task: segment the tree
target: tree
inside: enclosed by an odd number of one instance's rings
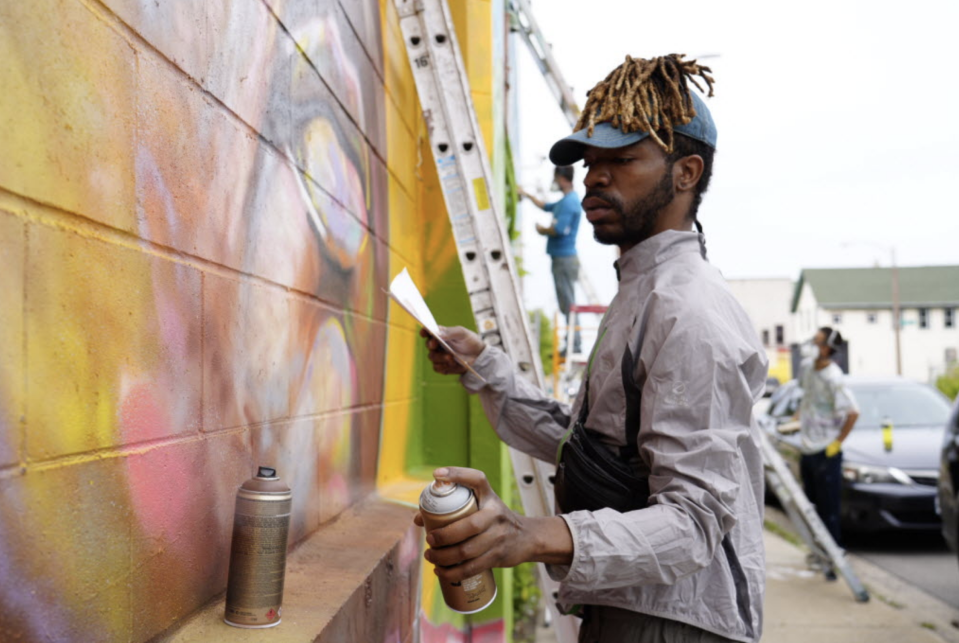
[[[959,392],[959,365],[954,365],[943,375],[937,378],[936,384],[940,391],[944,393],[949,399],[954,400]]]
[[[549,318],[542,309],[538,309],[529,313],[530,317],[530,323],[535,337],[538,324],[539,351],[544,371],[544,375],[548,376],[552,374],[554,342],[552,324]]]

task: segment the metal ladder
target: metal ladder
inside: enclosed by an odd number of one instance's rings
[[[551,52],[551,45],[547,43],[533,15],[527,0],[508,0],[508,10],[512,19],[511,28],[519,33],[527,45],[550,89],[571,126],[575,125],[580,115],[580,110],[569,86],[566,82]]]
[[[469,85],[448,6],[445,0],[394,0],[429,136],[432,151],[478,331],[487,344],[503,348],[528,380],[543,389],[544,381],[538,352],[532,342],[528,320],[521,301],[518,276],[503,219],[492,197],[489,163],[470,95]],[[534,516],[552,516],[554,467],[510,448],[511,459],[525,513]],[[572,617],[562,615],[557,608],[558,585],[540,568],[540,581],[559,643],[574,643],[577,639],[578,624]]]
[[[829,561],[845,580],[857,601],[864,602],[869,601],[869,594],[851,567],[843,551],[839,548],[812,505],[788,468],[782,457],[774,447],[763,429],[760,429],[761,442],[767,483],[776,495],[785,511],[812,553],[820,559]]]
[[[528,0],[508,0],[507,6],[511,21],[511,30],[520,34],[526,44],[542,75],[571,128],[575,126],[580,116],[580,109],[567,82],[563,76],[559,67],[552,55],[551,46],[546,40],[531,10]],[[580,270],[577,282],[583,291],[589,305],[602,305],[586,271]]]

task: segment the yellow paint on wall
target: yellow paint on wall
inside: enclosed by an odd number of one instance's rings
[[[386,117],[387,163],[392,175],[389,182],[390,230],[390,277],[406,267],[422,290],[427,293],[433,284],[429,277],[443,275],[459,262],[421,113],[416,114],[415,132],[411,130],[407,115],[393,102],[398,100],[406,110],[416,93],[393,2],[382,0],[380,6],[387,91]],[[449,4],[469,79],[477,116],[488,151],[493,140],[494,115],[493,111],[492,6],[489,0],[467,0]],[[408,407],[394,404],[384,411],[378,474],[379,492],[414,501],[422,482],[407,475],[405,458],[411,430]],[[414,396],[414,383],[408,375],[417,350],[422,349],[418,336],[394,330],[391,324],[387,350],[385,399],[389,400],[408,399]],[[390,323],[406,326],[409,322],[407,314],[391,303]],[[478,199],[489,198],[484,190],[476,192]],[[430,265],[425,269],[426,257]]]
[[[415,133],[418,124],[422,119],[415,84],[405,51],[405,46],[398,22],[398,18],[393,0],[381,0],[381,17],[384,57],[383,63],[384,71],[384,81],[387,95],[386,100],[395,103],[399,118],[411,133]]]
[[[408,93],[415,86],[399,33],[398,16],[391,0],[383,0],[380,7],[387,91],[386,108],[387,165],[391,175],[388,182],[388,198],[390,217],[390,232],[389,275],[391,279],[404,268],[408,268],[415,281],[422,278],[422,247],[415,229],[421,217],[415,198],[419,191],[416,170],[418,151],[416,138],[394,101],[409,102],[411,98]],[[410,404],[401,402],[415,397],[416,384],[410,374],[410,366],[415,363],[416,338],[414,326],[404,312],[392,300],[390,304],[384,400],[396,402],[386,404],[383,413],[377,473],[377,487],[382,496],[415,503],[414,489],[422,484],[407,483],[406,454],[412,428]],[[422,117],[415,113],[416,121]]]
[[[134,167],[136,62],[131,47],[101,20],[96,19],[82,3],[38,0],[26,3],[0,2],[0,88],[0,121],[3,125],[4,154],[0,156],[0,185],[12,191],[131,232],[136,226]],[[55,25],[69,25],[69,29],[57,29]]]
[[[24,259],[26,252],[25,224],[18,218],[2,210],[0,202],[0,293],[0,467],[20,462],[23,433],[22,417],[24,405],[24,380],[23,323]]]
[[[459,269],[456,248],[423,120],[417,103],[414,128],[407,120],[411,92],[416,94],[407,56],[399,31],[392,0],[382,0],[381,9],[387,91],[387,116],[388,166],[397,178],[389,180],[390,231],[390,277],[406,266],[421,289],[427,294],[434,284],[432,280]],[[409,473],[406,460],[407,449],[414,431],[422,429],[413,425],[412,404],[402,402],[418,395],[419,382],[409,375],[423,345],[415,325],[408,331],[408,316],[391,302],[389,335],[387,349],[385,406],[381,434],[377,487],[381,496],[415,506],[428,477],[428,472]],[[493,103],[492,6],[488,0],[466,0],[449,3],[470,82],[477,116],[487,151],[492,149],[494,125]],[[420,605],[429,619],[449,618],[450,613],[443,608],[432,566],[423,561]],[[474,191],[482,210],[489,206],[489,196],[484,185],[474,185]]]
[[[450,3],[450,8],[469,81],[472,97],[487,153],[492,154],[494,137],[494,123],[492,103],[494,75],[493,70],[493,34],[492,5],[489,0],[464,0]]]

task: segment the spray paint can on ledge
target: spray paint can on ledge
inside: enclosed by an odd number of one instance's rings
[[[477,511],[479,507],[474,494],[469,488],[452,482],[434,481],[421,493],[419,506],[425,527],[428,532],[455,522]],[[440,580],[440,586],[446,603],[454,611],[464,614],[471,614],[481,611],[490,605],[496,597],[497,589],[492,571],[486,570],[455,584]]]
[[[229,625],[245,628],[265,628],[279,625],[281,618],[281,607],[284,584],[287,543],[291,511],[292,492],[278,477],[274,468],[260,466],[256,476],[243,483],[237,493],[224,621]]]

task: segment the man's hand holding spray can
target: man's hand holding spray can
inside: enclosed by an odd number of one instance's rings
[[[420,518],[428,533],[452,524],[473,514],[480,509],[474,492],[467,487],[451,481],[437,479],[425,488],[420,497]],[[475,613],[488,607],[496,597],[497,590],[492,570],[486,569],[474,575],[459,581],[440,580],[441,589],[446,603],[454,611],[465,614]]]
[[[414,518],[415,523],[426,528],[428,549],[424,557],[435,565],[445,600],[454,611],[472,613],[487,607],[496,597],[496,589],[491,569],[512,567],[527,562],[538,562],[555,565],[571,565],[573,558],[573,538],[565,520],[559,516],[524,516],[513,511],[496,495],[482,470],[459,467],[443,467],[434,472],[435,481],[424,490],[420,498],[420,511]],[[440,328],[439,332],[447,344],[462,360],[454,358],[432,333],[424,329],[420,334],[425,338],[434,370],[440,374],[461,375],[467,372],[465,364],[471,366],[486,347],[478,335],[462,327]]]

